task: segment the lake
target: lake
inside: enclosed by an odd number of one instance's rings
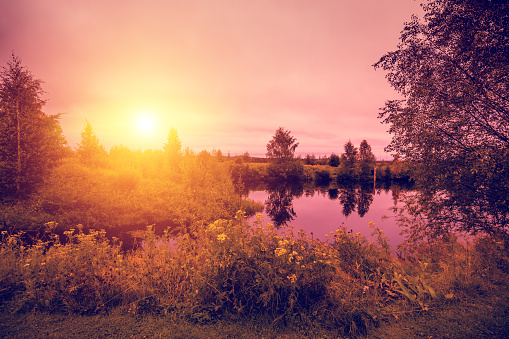
[[[355,187],[344,187],[342,188],[316,188],[294,193],[291,189],[283,188],[276,190],[258,190],[250,192],[248,198],[265,204],[264,214],[264,222],[271,222],[277,225],[285,224],[294,225],[296,230],[303,229],[308,234],[312,234],[314,238],[325,240],[325,235],[341,227],[345,227],[355,233],[359,232],[370,240],[376,240],[371,236],[372,230],[367,223],[373,221],[378,228],[384,231],[394,251],[397,245],[402,242],[401,229],[397,226],[394,213],[390,208],[398,205],[398,198],[401,192],[399,187],[384,189],[379,189]]]

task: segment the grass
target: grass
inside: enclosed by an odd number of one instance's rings
[[[170,338],[178,339],[189,338],[203,339],[214,338],[329,338],[336,338],[335,333],[321,331],[313,332],[303,329],[275,329],[270,327],[270,323],[254,322],[229,322],[224,320],[209,324],[197,324],[165,317],[146,316],[142,317],[135,317],[127,315],[89,316],[70,316],[46,314],[27,314],[20,317],[7,316],[1,320],[0,331],[6,338],[39,338],[43,337],[56,338]]]
[[[341,338],[337,331],[318,327],[298,328],[288,328],[272,327],[269,321],[257,320],[244,321],[238,320],[230,321],[222,320],[209,324],[197,324],[170,316],[147,316],[139,317],[125,314],[117,310],[105,315],[94,315],[90,316],[50,314],[45,312],[39,313],[12,314],[4,311],[0,319],[0,334],[5,338],[127,338],[193,338],[197,339],[216,338]],[[435,309],[410,313],[398,319],[395,318],[369,330],[368,334],[359,338],[387,339],[428,338],[507,338],[509,331],[509,289],[507,285],[500,285],[496,288],[480,289],[467,293],[456,301]]]
[[[418,312],[384,325],[374,330],[369,337],[382,339],[389,338],[399,339],[410,338],[507,338],[509,334],[509,288],[505,286],[498,286],[498,288],[487,291],[480,289],[463,296],[458,301],[426,312]]]
[[[128,253],[121,252],[119,242],[106,240],[104,232],[94,231],[86,234],[79,229],[67,232],[68,241],[63,245],[52,233],[28,246],[20,235],[3,232],[0,247],[0,335],[8,338],[71,337],[260,338],[338,338],[351,336],[371,338],[478,338],[501,337],[508,331],[509,299],[509,258],[506,242],[483,236],[470,243],[462,243],[452,236],[433,243],[412,244],[412,252],[401,258],[393,257],[382,231],[371,225],[378,242],[368,242],[360,233],[351,234],[342,229],[332,232],[325,242],[308,237],[304,232],[293,232],[292,228],[277,229],[271,224],[264,225],[260,217],[250,225],[240,211],[233,220],[218,220],[199,232],[172,240],[168,233],[158,238],[150,227],[145,231],[142,247]]]

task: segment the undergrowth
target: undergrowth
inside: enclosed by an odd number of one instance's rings
[[[411,255],[394,257],[383,233],[371,224],[376,241],[370,242],[359,233],[350,235],[344,228],[330,233],[327,241],[320,241],[290,227],[277,228],[263,222],[261,214],[251,225],[240,210],[234,219],[217,221],[193,233],[174,238],[167,232],[158,238],[151,227],[147,227],[138,249],[125,253],[116,239],[108,240],[104,231],[90,231],[86,234],[78,227],[65,233],[65,243],[52,233],[55,223],[48,223],[46,236],[26,242],[23,233],[2,232],[0,248],[0,303],[4,311],[15,312],[38,311],[73,314],[94,314],[108,312],[114,309],[138,316],[145,314],[169,314],[201,323],[205,323],[228,317],[238,319],[265,317],[274,326],[319,326],[339,329],[341,334],[362,334],[383,321],[415,312],[424,312],[459,298],[471,288],[490,280],[501,283],[509,270],[506,243],[487,237],[481,237],[467,244],[451,236],[433,244],[424,243],[412,248]]]

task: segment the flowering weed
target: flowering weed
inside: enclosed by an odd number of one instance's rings
[[[22,235],[2,232],[0,246],[0,304],[15,312],[33,310],[85,314],[103,312],[115,307],[133,314],[154,313],[179,315],[198,322],[205,322],[224,316],[269,318],[275,324],[321,325],[344,329],[344,333],[365,333],[370,325],[386,317],[396,316],[415,309],[423,311],[434,305],[454,298],[459,281],[474,283],[476,274],[486,274],[496,266],[506,270],[507,256],[498,241],[492,247],[489,239],[482,238],[473,246],[451,242],[413,249],[420,254],[419,260],[410,258],[398,259],[393,256],[381,231],[372,225],[378,242],[369,242],[360,234],[350,234],[344,228],[333,231],[326,242],[314,239],[302,231],[295,232],[293,227],[276,228],[270,223],[264,224],[261,214],[251,224],[247,222],[244,212],[239,211],[233,219],[221,219],[175,238],[168,231],[159,237],[149,225],[144,233],[140,247],[130,252],[122,252],[119,241],[106,239],[105,231],[82,232],[81,227],[67,231],[65,245],[50,231],[55,225],[50,222],[44,240],[36,238],[31,246],[24,244]],[[487,260],[484,254],[490,252],[497,259]]]

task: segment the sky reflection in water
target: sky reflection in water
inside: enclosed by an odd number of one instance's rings
[[[309,234],[313,233],[313,237],[318,239],[325,240],[325,234],[329,234],[336,229],[343,226],[355,233],[360,232],[370,240],[375,240],[371,236],[372,230],[367,223],[373,221],[378,228],[384,231],[393,250],[402,240],[400,233],[401,229],[397,226],[394,214],[390,209],[395,204],[392,190],[383,190],[377,189],[375,194],[371,191],[368,195],[373,198],[369,206],[364,205],[365,213],[359,211],[359,207],[357,204],[352,212],[346,217],[344,213],[348,208],[343,205],[344,199],[341,198],[341,192],[336,199],[331,199],[327,191],[323,192],[316,190],[312,196],[304,194],[299,197],[294,197],[292,201],[293,210],[295,213],[295,218],[287,223],[289,225],[294,225],[296,230],[302,229]],[[251,191],[248,198],[262,202],[267,202],[269,195],[269,191]],[[273,222],[267,213],[267,207],[263,213],[265,223],[269,222]],[[357,197],[360,190],[356,190]],[[385,216],[390,218],[383,218]]]

